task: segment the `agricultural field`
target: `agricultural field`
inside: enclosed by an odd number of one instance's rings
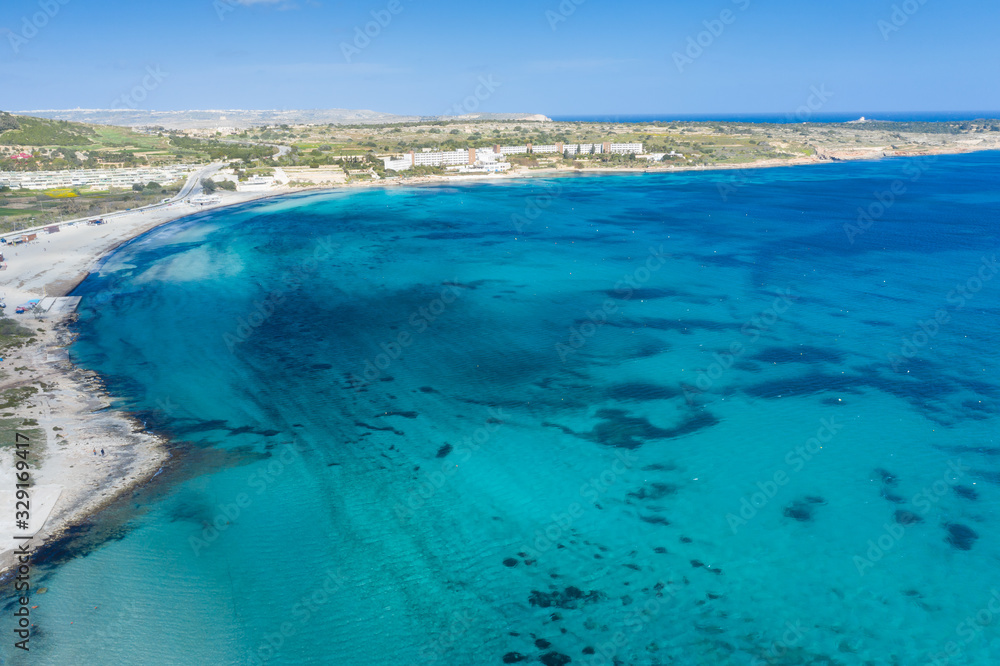
[[[65,189],[43,191],[15,190],[0,191],[0,233],[49,224],[77,218],[103,215],[128,208],[136,208],[156,203],[179,192],[183,182],[166,184],[155,184],[140,191],[116,189],[112,191],[69,190]]]

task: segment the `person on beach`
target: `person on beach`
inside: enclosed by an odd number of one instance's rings
[[[101,456],[103,457],[105,454],[103,447],[101,450]]]
[[[93,453],[96,457],[97,454],[96,447],[93,451]]]

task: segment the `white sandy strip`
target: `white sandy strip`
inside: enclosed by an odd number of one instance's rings
[[[109,250],[157,225],[206,209],[281,194],[281,189],[262,193],[224,193],[217,206],[197,207],[182,203],[146,211],[138,211],[112,216],[107,224],[63,226],[58,233],[38,232],[37,242],[0,247],[8,268],[0,272],[0,293],[7,305],[7,314],[34,331],[37,343],[11,352],[0,363],[0,390],[33,386],[39,391],[15,410],[18,417],[39,422],[31,431],[45,433],[45,441],[34,442],[29,452],[32,481],[29,530],[19,530],[16,525],[16,503],[14,442],[4,442],[0,452],[0,572],[14,564],[13,549],[18,543],[11,537],[34,535],[34,547],[81,520],[133,486],[151,477],[167,458],[156,437],[145,432],[123,415],[108,409],[111,399],[99,390],[92,376],[71,366],[65,349],[73,334],[61,323],[75,310],[76,298],[50,298],[64,295],[89,273]],[[16,306],[38,298],[45,311],[21,315],[14,314]]]

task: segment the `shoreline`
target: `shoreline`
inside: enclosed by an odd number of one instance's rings
[[[5,374],[0,380],[0,390],[31,387],[38,391],[11,411],[17,419],[32,419],[38,424],[17,429],[33,437],[29,452],[32,516],[30,529],[32,553],[45,548],[160,473],[172,455],[168,439],[151,432],[131,414],[112,407],[113,399],[99,374],[72,364],[67,349],[76,337],[70,326],[75,319],[75,308],[61,311],[57,305],[48,313],[9,316],[34,332],[34,341],[8,353],[0,366]],[[98,227],[76,225],[40,238],[34,243],[4,249],[9,268],[0,274],[4,279],[2,290],[9,309],[31,299],[67,296],[117,248],[158,227],[199,212],[246,203],[283,193],[231,193],[218,204],[195,208],[183,203],[157,210],[138,210],[114,216],[114,221]],[[5,582],[15,561],[13,524],[0,523],[0,583]],[[0,491],[0,505],[13,507],[14,473],[3,475]],[[14,469],[13,445],[0,447],[0,469]],[[44,441],[35,438],[31,433],[43,433]]]
[[[36,331],[36,339],[3,359],[0,390],[37,385],[40,391],[26,401],[27,408],[14,408],[15,416],[35,419],[46,438],[44,464],[31,467],[32,477],[48,511],[39,517],[42,523],[30,542],[36,552],[156,476],[173,456],[168,439],[150,432],[129,413],[111,408],[113,399],[99,374],[73,365],[66,350],[76,336],[70,326],[76,314],[33,315],[10,317]],[[195,208],[181,203],[163,209],[115,214],[115,220],[99,227],[75,226],[41,238],[32,244],[7,249],[8,270],[0,274],[5,280],[2,289],[11,309],[26,300],[68,295],[117,248],[163,225],[195,214],[288,195],[365,189],[483,182],[576,174],[607,175],[626,173],[667,174],[802,166],[901,157],[959,154],[996,150],[998,146],[970,146],[963,149],[917,151],[889,154],[884,151],[837,159],[815,156],[784,160],[767,160],[745,164],[683,167],[563,168],[519,169],[512,173],[489,175],[436,175],[299,188],[282,187],[264,192],[225,193],[218,204]],[[0,583],[4,583],[15,560],[13,546],[0,552]],[[13,447],[0,447],[0,468],[13,469]],[[0,548],[12,543],[13,527],[0,531]],[[0,495],[14,488],[14,479],[3,476]],[[104,457],[92,452],[105,449]]]
[[[77,367],[62,353],[56,361],[50,360],[54,353],[71,344],[75,334],[69,329],[70,317],[54,323],[33,346],[31,358],[21,359],[33,371],[22,385],[41,384],[44,389],[27,401],[31,408],[16,410],[19,416],[27,413],[39,423],[26,431],[30,434],[42,430],[48,440],[44,442],[34,437],[29,452],[30,472],[34,486],[31,491],[32,522],[31,552],[38,552],[136,488],[145,484],[160,472],[170,457],[167,440],[146,430],[131,414],[112,408],[112,398],[98,373]],[[0,583],[5,582],[7,572],[16,562],[12,547],[0,553]],[[13,528],[1,534],[3,546],[12,543]],[[6,464],[10,452],[0,456]]]
[[[833,152],[789,159],[773,158],[754,162],[690,166],[658,166],[655,162],[645,166],[625,167],[599,167],[577,168],[561,165],[550,167],[529,168],[521,167],[512,172],[489,174],[426,175],[408,178],[396,177],[389,181],[366,181],[334,186],[324,185],[302,188],[287,188],[283,193],[276,193],[270,196],[282,196],[299,192],[335,191],[339,190],[437,184],[480,182],[485,183],[515,179],[529,179],[539,177],[566,176],[575,174],[608,175],[632,173],[639,174],[666,174],[718,172],[828,165],[856,162],[952,155],[962,155],[983,152],[1000,151],[1000,139],[995,144],[973,145],[922,149],[909,151],[895,150],[890,147],[837,153]]]

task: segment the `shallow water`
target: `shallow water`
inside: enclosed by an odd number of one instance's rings
[[[510,652],[556,664],[562,654],[581,664],[927,664],[953,644],[952,664],[991,664],[1000,659],[999,622],[987,608],[1000,581],[997,325],[1000,321],[1000,281],[982,261],[998,252],[1000,154],[974,155],[726,173],[579,177],[287,197],[185,218],[123,246],[75,292],[83,297],[74,361],[101,372],[122,404],[177,441],[177,466],[65,546],[45,576],[30,662],[145,664],[500,664]],[[871,210],[871,221],[858,225],[858,207]],[[19,664],[5,639],[0,656]]]

